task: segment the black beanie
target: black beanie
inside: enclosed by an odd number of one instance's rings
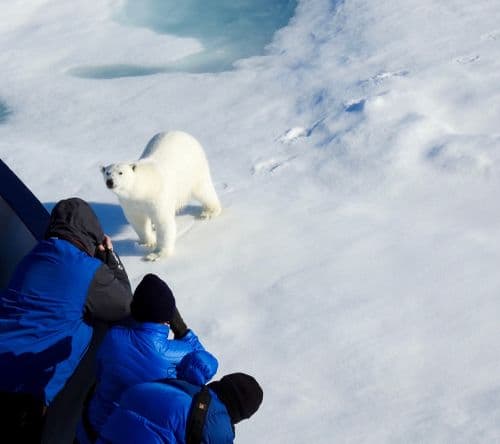
[[[175,309],[175,299],[171,290],[165,282],[157,276],[153,274],[146,274],[135,290],[131,304],[131,313],[134,319],[140,322],[154,322],[161,323],[168,322],[172,319]]]
[[[235,424],[253,415],[258,409],[263,399],[263,393],[262,389],[255,379],[251,376],[243,373],[235,373],[226,375],[218,381],[215,381],[208,384],[208,387],[213,390],[225,406],[228,411],[232,423]]]

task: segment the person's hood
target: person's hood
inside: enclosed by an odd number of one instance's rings
[[[45,236],[46,239],[53,237],[61,238],[70,242],[90,255],[94,256],[96,248],[102,241],[105,236],[100,223],[96,215],[90,206],[84,200],[77,198],[69,198],[58,202],[51,212],[49,223]]]

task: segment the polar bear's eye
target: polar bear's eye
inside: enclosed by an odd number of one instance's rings
[[[124,172],[119,172],[119,175],[122,175],[123,173]]]

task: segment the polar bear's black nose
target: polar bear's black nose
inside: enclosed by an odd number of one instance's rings
[[[113,188],[114,184],[112,179],[108,179],[107,181],[106,179],[106,184],[108,188]]]

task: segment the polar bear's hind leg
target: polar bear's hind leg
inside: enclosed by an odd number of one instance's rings
[[[222,208],[218,197],[212,182],[209,177],[201,182],[193,191],[193,197],[201,203],[203,207],[203,209],[200,215],[200,219],[207,219],[212,218],[218,216],[221,212]]]

